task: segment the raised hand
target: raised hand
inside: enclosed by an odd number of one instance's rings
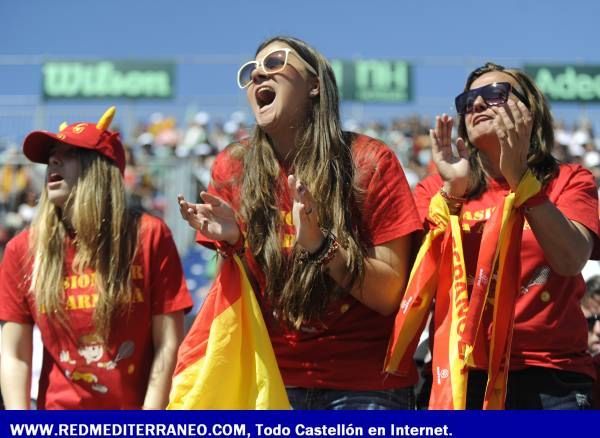
[[[315,200],[304,184],[293,175],[288,175],[288,187],[293,200],[293,206],[292,213],[293,221],[296,231],[296,242],[309,252],[314,252],[318,250],[322,243],[324,238],[323,234],[319,226],[319,222],[317,204]]]
[[[182,218],[188,222],[191,227],[199,231],[207,238],[226,242],[233,245],[238,241],[241,232],[236,220],[233,208],[223,200],[206,192],[201,192],[200,196],[204,203],[195,204],[186,201],[182,195],[178,195],[178,201]]]
[[[451,136],[453,123],[453,119],[444,113],[442,116],[436,116],[436,121],[435,128],[430,130],[430,137],[432,145],[432,158],[444,182],[444,189],[448,194],[459,197],[463,197],[467,193],[469,178],[469,169],[468,152],[464,140],[459,137],[456,142],[457,155],[452,151]]]
[[[532,120],[531,113],[521,101],[516,101],[509,99],[505,105],[491,108],[495,115],[493,123],[500,145],[500,170],[513,191],[517,188],[520,181],[527,169],[527,157],[530,145],[532,126]]]

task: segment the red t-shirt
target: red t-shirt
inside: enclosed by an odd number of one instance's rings
[[[89,269],[80,274],[73,273],[71,266],[75,252],[73,245],[68,245],[65,259],[66,271],[64,281],[67,315],[71,331],[64,330],[57,322],[51,322],[44,312],[39,312],[29,289],[30,283],[28,278],[32,269],[32,261],[28,251],[29,230],[23,231],[8,243],[3,260],[3,268],[0,274],[0,320],[28,324],[38,324],[41,333],[44,351],[37,404],[39,409],[138,409],[142,406],[146,391],[151,364],[154,356],[151,325],[153,316],[191,308],[192,302],[183,274],[181,263],[169,229],[160,219],[144,214],[140,220],[140,244],[132,266],[133,302],[130,312],[115,318],[110,344],[104,347],[94,335],[93,311],[97,297],[94,288],[94,271]]]
[[[349,295],[343,299],[333,302],[319,321],[305,324],[298,330],[288,328],[275,319],[267,301],[259,294],[265,318],[284,382],[287,386],[355,390],[372,390],[410,386],[418,380],[411,354],[401,365],[399,374],[391,376],[382,372],[385,355],[395,316],[385,317],[368,308]],[[403,171],[394,153],[381,142],[363,135],[357,135],[352,145],[354,161],[359,173],[359,185],[365,190],[364,199],[354,218],[363,230],[367,247],[377,246],[409,234],[422,228],[410,190]],[[240,204],[239,193],[243,165],[227,149],[218,155],[212,169],[212,179],[209,191],[226,200],[237,210]],[[287,173],[282,165],[276,190],[284,224],[283,248],[291,248],[295,240],[295,229],[293,225],[291,212],[293,203],[287,188]],[[249,249],[245,254],[252,274],[263,291],[265,284],[265,277]],[[200,243],[210,246],[210,241],[199,233],[197,237]],[[416,348],[417,339],[415,339],[412,351]]]
[[[569,277],[562,276],[552,271],[527,221],[524,226],[521,252],[521,292],[516,302],[514,332],[510,365],[512,370],[530,366],[546,367],[583,373],[596,376],[590,357],[587,353],[587,326],[580,307],[580,301],[585,291],[585,284],[581,274]],[[599,249],[598,238],[600,227],[598,213],[598,199],[596,186],[591,172],[578,165],[561,165],[559,174],[543,189],[551,201],[569,219],[585,226],[595,237],[594,254]],[[495,208],[509,191],[508,183],[490,180],[486,191],[480,198],[470,200],[464,204],[461,213],[461,222],[463,230],[463,244],[469,285],[472,286],[481,240],[483,226]],[[415,198],[421,218],[426,218],[431,197],[440,190],[442,183],[440,175],[433,175],[420,182],[415,189]]]

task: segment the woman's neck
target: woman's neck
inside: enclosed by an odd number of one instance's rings
[[[479,161],[485,175],[490,178],[498,180],[504,179],[504,176],[501,171],[500,166],[500,146],[496,144],[496,147],[492,147],[482,148],[478,147],[479,151]]]
[[[297,129],[290,129],[283,132],[273,134],[269,134],[272,144],[274,150],[277,157],[280,161],[284,163],[289,164],[293,157],[294,152],[296,148],[297,138]]]
[[[66,210],[63,208],[64,209],[59,209],[60,220],[64,227],[67,234],[68,235],[73,238],[76,236],[76,232],[72,222],[72,218],[71,215],[67,214]]]

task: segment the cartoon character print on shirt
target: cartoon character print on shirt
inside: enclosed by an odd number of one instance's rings
[[[101,368],[108,370],[113,370],[118,366],[119,362],[132,356],[135,350],[135,345],[133,341],[129,340],[122,343],[119,348],[117,354],[114,358],[102,361],[105,356],[105,348],[102,339],[95,332],[81,336],[78,340],[78,351],[79,358],[72,359],[68,350],[62,350],[60,353],[60,361],[74,366],[72,370],[65,370],[65,376],[73,381],[88,383],[93,391],[101,393],[108,393],[108,388],[100,382],[98,376],[94,371],[94,367]],[[132,372],[131,367],[127,371]]]
[[[66,365],[64,372],[67,378],[75,382],[84,382],[90,385],[92,390],[103,394],[108,392],[108,387],[101,382],[97,370],[102,369],[108,371],[115,370],[121,360],[131,357],[135,349],[135,344],[132,340],[125,341],[120,345],[115,357],[110,357],[107,349],[100,336],[93,331],[89,324],[98,301],[98,294],[96,290],[96,276],[94,271],[89,270],[82,273],[72,273],[65,276],[63,285],[65,292],[65,306],[70,318],[70,324],[77,333],[85,333],[78,337],[75,345],[63,346],[59,354],[59,361]],[[126,299],[134,305],[145,302],[140,283],[144,277],[141,265],[135,264],[131,266],[132,272],[133,290],[131,296]],[[130,374],[134,373],[135,366],[131,363],[126,371]],[[72,353],[76,347],[77,353]]]
[[[523,295],[529,292],[529,289],[535,286],[543,287],[547,282],[551,274],[551,269],[548,265],[544,265],[537,268],[536,269],[531,276],[526,285],[521,286],[520,294]]]

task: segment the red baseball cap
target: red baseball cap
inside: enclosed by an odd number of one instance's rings
[[[93,150],[109,159],[119,168],[120,172],[124,175],[125,165],[125,152],[118,133],[109,131],[108,128],[115,114],[115,107],[111,107],[105,113],[97,124],[86,122],[78,122],[61,128],[57,134],[47,131],[35,131],[28,134],[24,141],[23,152],[28,159],[34,162],[48,164],[51,146],[58,141],[76,147]]]

